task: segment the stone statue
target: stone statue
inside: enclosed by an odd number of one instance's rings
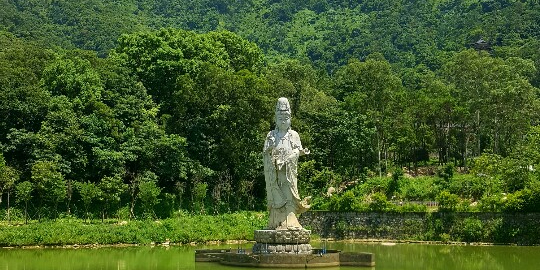
[[[269,212],[269,220],[267,229],[272,230],[299,230],[303,228],[298,222],[297,215],[301,214],[309,209],[308,201],[311,197],[307,197],[303,200],[300,198],[297,183],[297,164],[299,156],[309,154],[309,150],[302,147],[298,133],[291,129],[291,110],[289,102],[287,98],[279,98],[275,110],[275,116],[276,128],[268,133],[264,144],[263,155],[267,196],[267,205]]]

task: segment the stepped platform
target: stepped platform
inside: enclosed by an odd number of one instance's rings
[[[374,253],[362,253],[344,252],[337,250],[316,249],[311,247],[310,243],[310,230],[300,230],[257,230],[254,235],[256,242],[251,250],[237,249],[207,249],[195,250],[195,262],[217,262],[225,265],[270,268],[312,268],[346,266],[354,266],[375,267]]]

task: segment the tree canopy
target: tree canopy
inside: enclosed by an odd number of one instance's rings
[[[8,210],[10,194],[29,218],[52,218],[64,213],[85,217],[131,216],[164,217],[180,210],[217,213],[245,209],[264,209],[264,179],[260,152],[265,135],[273,126],[273,107],[278,97],[287,96],[292,103],[292,125],[312,154],[303,158],[299,173],[305,183],[302,191],[322,198],[329,187],[347,188],[354,183],[404,169],[412,172],[429,165],[441,166],[441,187],[451,193],[453,187],[444,173],[445,165],[500,181],[499,191],[515,193],[516,199],[535,194],[540,163],[534,143],[537,137],[540,74],[540,8],[538,1],[455,1],[441,0],[419,1],[359,1],[309,0],[301,3],[288,0],[236,1],[99,1],[32,1],[0,0],[0,208]],[[372,190],[376,196],[394,197],[400,177],[386,190]],[[499,164],[497,169],[487,168],[488,163]]]

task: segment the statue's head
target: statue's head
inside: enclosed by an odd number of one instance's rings
[[[289,102],[287,98],[283,97],[282,97],[278,99],[275,110],[275,117],[276,125],[279,130],[287,130],[290,128],[291,124],[291,111]]]

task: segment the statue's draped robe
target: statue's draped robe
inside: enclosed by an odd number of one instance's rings
[[[302,201],[299,195],[297,185],[297,162],[299,156],[303,151],[298,133],[290,129],[281,137],[277,130],[270,131],[268,134],[264,144],[263,155],[267,196],[267,204],[269,212],[269,221],[267,229],[298,229],[302,228],[297,219],[297,215],[306,211],[309,207],[305,201]]]

